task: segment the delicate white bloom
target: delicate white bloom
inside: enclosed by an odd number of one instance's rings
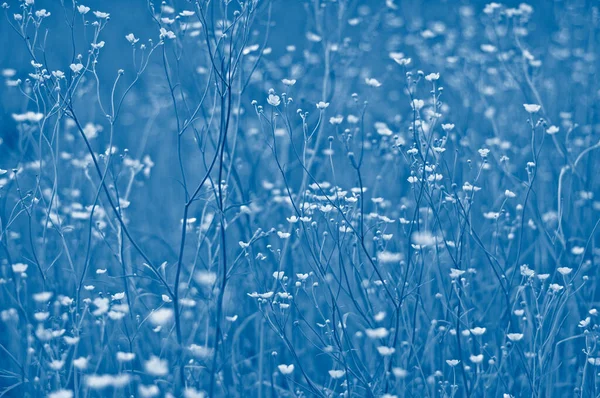
[[[533,114],[533,113],[537,113],[541,108],[541,106],[536,104],[523,104],[523,106],[527,112]]]
[[[108,19],[110,15],[111,14],[99,11],[93,11],[94,15],[99,19]]]
[[[588,326],[591,322],[591,318],[590,317],[586,317],[585,319],[580,321],[578,325],[579,328],[584,328]]]
[[[88,359],[85,357],[80,357],[78,358],[73,360],[73,366],[80,370],[85,370],[87,367],[88,363]]]
[[[395,353],[395,349],[394,347],[380,346],[376,348],[378,349],[377,350],[381,356],[389,356]]]
[[[365,78],[365,83],[369,86],[374,87],[376,88],[381,86],[382,85],[377,79],[373,78]]]
[[[281,102],[280,97],[277,95],[273,94],[269,94],[268,99],[267,97],[267,102],[271,105],[275,107],[279,106]]]
[[[282,83],[287,86],[291,86],[295,85],[296,81],[296,79],[284,79],[286,78],[282,79]]]
[[[486,332],[486,328],[482,327],[476,327],[471,329],[470,330],[471,334],[478,336],[484,335],[483,334]]]
[[[343,377],[345,374],[346,373],[345,370],[329,370],[328,372],[331,378],[335,379],[339,379]]]
[[[132,361],[135,357],[135,353],[126,352],[118,351],[116,355],[117,360],[120,362],[128,362]]]
[[[442,124],[442,129],[447,132],[448,132],[454,129],[455,125],[450,123],[446,124]]]
[[[479,153],[482,158],[487,158],[487,157],[489,154],[490,150],[486,148],[483,148],[478,150]]]
[[[439,73],[431,73],[427,75],[426,74],[425,79],[428,81],[435,81],[439,79],[440,75]]]
[[[411,58],[406,58],[403,53],[395,52],[393,52],[389,54],[392,59],[397,63],[402,66],[406,66],[410,64],[411,62]]]
[[[279,372],[283,374],[284,375],[290,375],[294,370],[294,364],[287,365],[285,364],[282,364],[278,365]]]
[[[461,277],[466,271],[453,268],[451,268],[450,277],[453,279],[457,279]]]
[[[575,255],[580,255],[584,253],[585,249],[584,247],[576,246],[575,246],[571,249],[571,253]]]
[[[366,329],[365,332],[368,337],[372,339],[381,339],[385,338],[389,335],[389,331],[385,328],[383,327],[379,327],[381,328],[371,329]]]
[[[88,13],[90,11],[90,7],[88,7],[84,5],[78,5],[77,8],[78,12],[83,15]]]
[[[150,359],[144,362],[144,368],[147,373],[153,376],[166,376],[169,372],[168,364],[167,360],[162,359],[156,356],[151,356]]]
[[[80,63],[78,64],[72,64],[71,63],[70,68],[75,74],[80,73],[84,66],[84,65]]]
[[[413,99],[411,103],[411,105],[412,109],[418,111],[423,108],[425,104],[423,100],[417,99]]]
[[[158,386],[154,385],[150,385],[146,386],[147,385],[140,384],[138,387],[138,391],[140,396],[146,398],[150,398],[158,396],[160,394],[160,390]]]
[[[470,355],[470,358],[469,356],[470,361],[476,364],[478,364],[482,362],[484,358],[484,355],[482,354],[478,354],[480,355]]]
[[[273,277],[277,280],[282,280],[284,277],[284,271],[276,271],[273,273]]]
[[[402,379],[408,376],[408,371],[402,368],[397,367],[393,367],[395,368],[392,368],[392,372],[396,378]]]
[[[454,367],[460,363],[460,360],[454,359],[450,359],[452,360],[446,360],[446,362],[449,366]]]
[[[39,303],[45,303],[49,301],[53,295],[53,293],[51,292],[42,292],[34,294],[33,295],[33,300]]]
[[[194,16],[195,14],[195,12],[190,10],[185,10],[179,13],[180,16],[185,17]]]
[[[123,374],[113,375],[107,374],[101,375],[94,374],[85,376],[85,382],[88,387],[92,389],[104,389],[110,387],[117,388],[121,388],[129,384],[130,380],[130,376],[127,374]]]
[[[187,387],[184,391],[183,396],[185,398],[205,398],[206,396],[204,392],[200,391],[197,390],[191,387]]]
[[[291,234],[287,232],[277,231],[277,235],[282,239],[288,239],[291,235]]]
[[[160,39],[168,38],[169,39],[175,39],[176,37],[175,33],[174,32],[169,30],[169,31],[164,28],[160,28],[160,36],[159,34]]]
[[[509,340],[514,342],[519,341],[525,336],[521,333],[508,333],[506,336]]]
[[[138,42],[139,40],[139,39],[135,37],[133,33],[130,33],[125,36],[125,37],[129,43],[133,44],[132,45]]]
[[[17,263],[12,265],[12,269],[14,273],[23,273],[27,271],[28,265],[24,263]]]
[[[513,192],[509,190],[505,190],[505,197],[508,198],[515,198],[516,196],[517,195]]]
[[[546,131],[547,134],[553,135],[559,132],[560,128],[554,125],[551,125]]]
[[[554,292],[558,292],[564,289],[564,286],[560,285],[556,283],[553,283],[549,285],[549,289],[553,291]]]
[[[48,398],[73,398],[74,394],[72,390],[65,389],[62,389],[55,391],[48,394]]]
[[[27,112],[23,114],[12,114],[13,119],[17,122],[25,122],[36,123],[40,121],[44,118],[44,114],[35,112],[27,111],[29,112]]]
[[[600,358],[596,357],[596,358],[591,357],[587,360],[591,365],[596,366],[600,366]]]
[[[318,109],[322,110],[326,109],[329,105],[329,103],[327,102],[321,101],[317,103],[316,106]]]
[[[238,319],[238,315],[234,315],[232,316],[227,316],[225,317],[228,322],[232,322],[232,323],[236,321]]]
[[[572,272],[572,268],[566,267],[560,267],[556,269],[561,275],[565,276],[571,273]]]
[[[156,326],[163,326],[169,323],[172,319],[174,315],[174,311],[169,308],[161,308],[152,312],[149,317],[151,323]]]

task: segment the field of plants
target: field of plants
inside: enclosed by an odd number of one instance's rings
[[[0,29],[0,396],[65,398],[116,397],[416,397],[600,397],[600,3],[594,0],[544,0],[500,3],[469,0],[11,0],[1,4]]]

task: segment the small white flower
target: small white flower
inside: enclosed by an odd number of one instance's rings
[[[132,45],[138,42],[139,40],[139,39],[135,37],[133,33],[130,33],[125,36],[125,37],[129,43],[133,44]]]
[[[168,362],[167,361],[156,356],[151,356],[150,359],[144,362],[144,368],[147,373],[153,376],[166,376],[169,372]]]
[[[98,11],[93,11],[94,15],[99,19],[108,19],[110,15],[109,13]]]
[[[505,197],[508,198],[515,198],[516,196],[517,195],[513,192],[509,190],[505,190]]]
[[[394,347],[380,346],[376,348],[381,356],[389,356],[395,353],[395,349]]]
[[[506,335],[509,340],[514,342],[519,341],[525,336],[521,333],[509,333]]]
[[[594,366],[600,366],[600,358],[595,358],[592,357],[588,358],[588,363],[589,363]]]
[[[75,74],[80,73],[84,66],[84,65],[80,63],[81,64],[72,64],[71,63],[70,68]]]
[[[566,267],[560,267],[556,269],[561,275],[565,276],[571,273],[572,272],[572,268]]]
[[[453,268],[451,268],[450,276],[452,279],[456,279],[462,276],[466,271]]]
[[[181,12],[180,13],[179,15],[183,17],[187,17],[195,15],[195,11],[185,10]]]
[[[484,355],[482,354],[478,354],[480,355],[470,355],[470,358],[469,356],[470,361],[476,364],[478,364],[482,362],[484,358]]]
[[[77,8],[78,12],[83,15],[88,13],[90,11],[90,7],[88,7],[84,5],[78,5]]]
[[[345,375],[345,371],[343,370],[329,370],[328,372],[331,378],[335,379],[339,379],[343,377]]]
[[[12,265],[12,269],[14,273],[23,273],[27,271],[28,265],[24,263],[17,263]]]
[[[285,274],[284,271],[276,271],[273,273],[273,277],[277,280],[281,280],[283,279]]]
[[[377,79],[371,78],[365,78],[365,83],[369,86],[374,87],[376,88],[381,86],[382,85]]]
[[[281,102],[280,97],[277,95],[273,94],[269,94],[268,99],[267,97],[267,102],[271,105],[275,107],[279,106]]]
[[[423,108],[425,104],[423,100],[417,99],[413,99],[413,102],[412,100],[411,105],[412,109],[418,111]]]
[[[317,103],[316,106],[318,109],[322,110],[326,109],[329,105],[329,103],[327,102],[321,101]]]
[[[287,365],[285,364],[282,364],[278,365],[279,372],[283,374],[284,375],[290,375],[294,370],[294,364]]]
[[[439,73],[431,73],[427,75],[426,74],[425,79],[428,81],[435,81],[439,79],[440,75]]]
[[[282,83],[287,86],[292,86],[296,83],[296,79],[284,79],[286,78],[282,79]]]
[[[452,360],[446,360],[446,362],[449,366],[454,367],[460,363],[460,360],[454,359],[450,359]]]
[[[580,321],[578,325],[579,328],[584,328],[588,326],[591,322],[591,318],[590,317],[586,317],[585,319]]]
[[[482,327],[476,327],[471,329],[470,330],[471,334],[478,336],[484,335],[483,334],[486,332],[486,328]]]
[[[553,291],[554,292],[558,292],[564,289],[564,286],[554,283],[553,283],[549,285],[549,289]]]
[[[447,124],[442,124],[442,129],[447,132],[453,130],[455,126],[454,124],[449,123]]]
[[[161,308],[154,311],[149,315],[149,319],[152,324],[156,326],[163,326],[171,321],[174,315],[173,309],[168,308]]]
[[[536,104],[523,104],[523,106],[527,112],[533,114],[533,113],[537,113],[541,108],[541,106]]]
[[[552,124],[546,131],[547,134],[553,135],[559,132],[560,128]]]

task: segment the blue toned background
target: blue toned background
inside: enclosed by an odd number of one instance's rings
[[[0,395],[59,398],[108,396],[241,397],[530,397],[598,397],[600,356],[598,341],[600,182],[596,175],[600,150],[598,59],[600,12],[597,2],[580,0],[522,2],[297,0],[87,1],[14,0],[3,4],[0,37]]]

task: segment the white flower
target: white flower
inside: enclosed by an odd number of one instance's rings
[[[72,64],[71,63],[70,68],[75,74],[80,73],[81,69],[82,70],[84,65],[80,63],[81,64]]]
[[[62,389],[49,393],[47,397],[50,398],[73,398],[74,394],[72,390]]]
[[[290,237],[291,235],[290,233],[286,232],[278,231],[277,234],[281,239],[286,239]]]
[[[412,100],[411,105],[412,109],[418,111],[424,107],[424,101],[419,99],[413,99],[413,102]]]
[[[476,327],[471,329],[470,330],[471,334],[478,336],[484,335],[483,334],[486,332],[486,328],[482,327]]]
[[[160,28],[160,39],[164,39],[165,37],[169,39],[175,39],[176,37],[175,33],[171,31],[168,31],[164,28]]]
[[[185,10],[181,12],[180,13],[179,15],[183,17],[186,17],[195,15],[195,11]]]
[[[470,361],[476,364],[478,364],[482,362],[484,358],[484,355],[482,354],[478,354],[480,355],[472,355],[469,357]]]
[[[136,39],[133,33],[130,33],[125,36],[125,37],[129,43],[133,44],[132,45],[138,42],[139,40],[137,37]]]
[[[282,79],[282,83],[287,86],[292,86],[296,83],[296,79],[284,79],[286,78]]]
[[[561,275],[565,276],[571,273],[572,272],[572,268],[566,267],[560,267],[556,269]]]
[[[402,66],[406,66],[410,64],[411,62],[411,58],[405,58],[404,54],[399,52],[393,52],[389,54],[392,59],[397,63]]]
[[[23,263],[17,263],[12,265],[12,269],[14,273],[23,273],[27,271],[28,265]]]
[[[271,105],[275,107],[279,106],[281,102],[280,97],[277,95],[273,94],[269,94],[268,99],[267,97],[267,102]]]
[[[574,246],[571,250],[572,254],[576,255],[580,255],[584,253],[585,249],[584,247],[576,246]]]
[[[589,359],[588,357],[588,363],[589,363],[594,366],[600,366],[600,358],[594,358],[590,357]]]
[[[78,5],[77,8],[78,12],[83,15],[88,13],[90,11],[90,7],[88,7],[84,5]]]
[[[111,14],[99,11],[95,11],[93,12],[96,17],[100,19],[108,19],[110,15]]]
[[[39,303],[44,303],[49,301],[53,295],[53,293],[51,292],[42,292],[34,294],[33,295],[33,300]]]
[[[553,291],[554,292],[558,292],[565,288],[564,287],[564,286],[554,283],[553,283],[549,285],[549,289]]]
[[[138,388],[139,395],[145,398],[149,398],[157,396],[160,394],[160,389],[155,385],[149,385],[147,386],[140,384]]]
[[[88,360],[86,357],[80,357],[78,358],[73,360],[73,363],[74,367],[80,370],[84,370],[87,368]]]
[[[400,378],[401,379],[405,378],[408,374],[407,370],[398,367],[394,367],[392,370],[392,372],[396,378]]]
[[[117,360],[120,362],[128,362],[132,361],[135,357],[135,353],[124,352],[118,351],[116,355]]]
[[[284,375],[288,375],[292,373],[294,370],[294,366],[293,364],[287,365],[283,364],[278,365],[279,372],[283,374]]]
[[[490,150],[486,148],[483,148],[478,150],[479,153],[482,158],[487,158],[487,157],[489,154]]]
[[[151,356],[149,360],[145,361],[144,366],[145,371],[149,374],[153,376],[166,376],[169,372],[168,362],[156,356]]]
[[[316,106],[318,109],[322,110],[326,109],[329,105],[329,103],[327,102],[321,101],[317,103]]]
[[[460,360],[454,359],[450,359],[452,360],[446,360],[446,362],[449,366],[454,367],[460,363]]]
[[[154,311],[149,315],[150,322],[156,326],[163,326],[171,321],[174,315],[173,309],[168,308],[161,308]]]
[[[331,378],[335,379],[339,379],[343,377],[345,375],[345,371],[343,370],[329,370],[328,372]]]
[[[509,333],[506,335],[509,340],[514,342],[519,341],[525,336],[521,333]]]
[[[505,190],[505,197],[508,198],[515,198],[516,196],[517,195],[513,192],[509,190]]]
[[[455,126],[454,124],[449,123],[447,124],[442,124],[442,129],[447,132],[453,130]]]
[[[366,84],[372,87],[374,87],[376,88],[381,86],[382,85],[377,79],[371,78],[366,78],[365,81]]]
[[[381,356],[389,356],[395,353],[395,349],[394,347],[380,346],[376,348],[378,349],[377,350]]]
[[[578,325],[578,327],[583,328],[587,327],[591,322],[591,318],[590,317],[586,317],[585,319],[580,321]]]
[[[453,268],[451,268],[450,276],[452,279],[456,279],[462,276],[466,271]]]
[[[537,113],[541,108],[541,106],[536,104],[523,104],[523,106],[527,112],[532,113],[530,114]]]
[[[428,81],[435,81],[439,79],[440,75],[439,73],[431,73],[424,77]]]
[[[282,280],[284,276],[284,271],[276,271],[273,273],[273,277],[277,280]]]

